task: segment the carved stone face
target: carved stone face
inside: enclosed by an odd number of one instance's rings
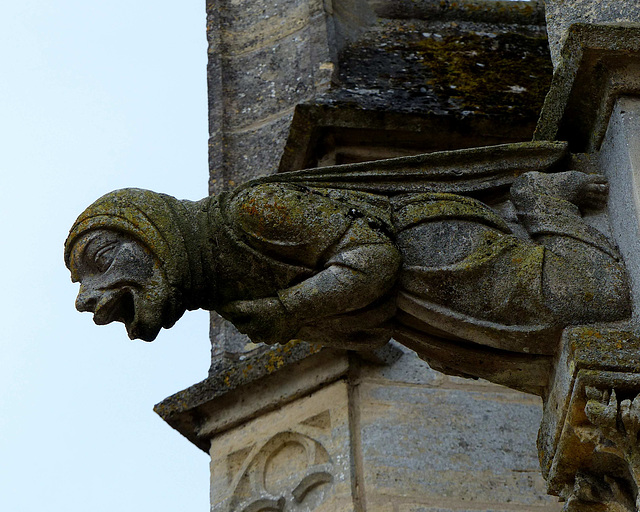
[[[124,323],[129,337],[150,341],[155,339],[162,327],[171,327],[184,311],[177,311],[174,291],[169,284],[157,258],[152,255],[145,246],[125,234],[107,230],[95,230],[80,237],[74,245],[70,255],[70,266],[73,282],[80,282],[80,290],[76,300],[76,308],[82,312],[92,312],[94,321],[97,325],[104,325],[116,321]]]

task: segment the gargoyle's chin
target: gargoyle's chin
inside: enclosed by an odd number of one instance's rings
[[[134,291],[132,305],[132,314],[128,321],[124,322],[128,335],[130,339],[139,339],[149,342],[154,341],[162,328],[168,328],[172,327],[185,311],[180,302],[174,295],[170,289],[165,288],[155,294],[154,300],[149,300],[149,298],[142,299],[138,290]]]
[[[128,335],[131,340],[138,339],[148,342],[154,341],[160,331],[162,327],[161,325],[150,325],[135,321],[125,324],[126,329]]]
[[[133,310],[133,314],[128,320],[124,322],[129,338],[133,340],[138,339],[149,342],[155,340],[163,325],[162,318],[162,307],[156,303],[148,304],[141,300],[138,294],[134,293],[132,306]]]

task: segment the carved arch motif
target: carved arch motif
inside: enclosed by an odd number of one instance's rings
[[[328,489],[334,478],[332,473],[333,465],[327,450],[317,441],[306,435],[295,432],[287,431],[278,433],[261,445],[255,445],[248,451],[243,449],[244,460],[239,467],[235,464],[237,472],[231,483],[233,491],[229,512],[305,512],[315,510],[324,500]],[[235,454],[230,454],[229,460],[233,459]]]

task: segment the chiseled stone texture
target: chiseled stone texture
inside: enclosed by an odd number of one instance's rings
[[[507,511],[562,510],[556,498],[546,495],[545,485],[540,473],[534,438],[542,415],[540,399],[480,381],[471,381],[446,376],[432,370],[409,351],[394,366],[385,368],[368,367],[363,372],[360,388],[360,428],[362,440],[363,483],[368,511],[385,511],[390,504],[393,512]]]
[[[248,422],[214,438],[211,444],[211,512],[259,511],[264,510],[286,510],[290,512],[327,512],[352,511],[351,488],[351,459],[350,455],[347,384],[343,381],[339,381],[310,395]]]
[[[635,318],[640,315],[640,193],[640,100],[636,97],[622,97],[616,103],[599,156],[600,166],[606,174],[610,184],[610,217],[614,235],[627,266],[632,286],[632,294]]]
[[[568,30],[571,25],[576,23],[609,24],[627,23],[631,22],[640,23],[640,3],[635,0],[544,0],[545,6],[551,56],[555,68],[560,64],[560,52]]]
[[[219,0],[207,2],[209,46],[208,80],[209,84],[211,194],[230,188],[241,180],[275,172],[285,141],[294,106],[328,86],[333,67],[329,53],[327,19],[323,2],[319,0]]]
[[[535,436],[541,415],[540,399],[481,381],[475,382],[446,376],[432,370],[411,351],[403,348],[403,355],[391,365],[373,364],[356,357],[349,357],[349,370],[336,381],[270,412],[256,416],[250,414],[245,421],[213,437],[211,444],[211,512],[223,512],[275,510],[294,512],[547,512],[560,511],[562,507],[556,498],[546,495],[535,448]],[[276,379],[268,383],[278,397],[283,382]],[[261,401],[257,394],[248,394],[247,399]]]

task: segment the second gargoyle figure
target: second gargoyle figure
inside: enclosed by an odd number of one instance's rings
[[[394,338],[416,350],[436,368],[486,377],[467,357],[477,349],[501,358],[549,356],[555,352],[561,328],[571,324],[619,320],[631,314],[627,278],[615,246],[601,233],[584,223],[579,209],[605,206],[608,186],[601,176],[570,171],[548,174],[527,171],[511,185],[510,198],[529,237],[514,235],[504,219],[486,204],[465,195],[437,192],[379,193],[306,185],[281,179],[250,182],[234,191],[192,202],[140,189],[123,189],[103,196],[82,213],[72,228],[65,246],[65,262],[81,286],[76,303],[77,310],[93,312],[96,324],[123,321],[131,338],[154,339],[162,327],[171,327],[187,309],[216,310],[255,342],[284,343],[294,338],[349,348],[374,348]],[[455,356],[441,358],[442,348]],[[456,350],[468,355],[455,357]]]

